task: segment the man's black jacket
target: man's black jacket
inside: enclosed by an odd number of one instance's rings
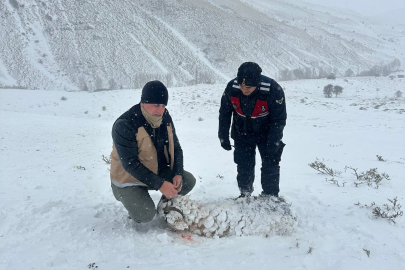
[[[173,175],[183,175],[183,152],[176,134],[175,129],[170,115],[166,108],[163,115],[163,119],[158,131],[155,129],[155,134],[159,137],[155,138],[153,136],[153,130],[142,114],[140,104],[137,104],[130,109],[118,118],[115,122],[112,129],[112,138],[122,165],[125,170],[131,175],[143,183],[156,190],[160,188],[165,180],[152,172],[139,161],[138,154],[138,144],[136,139],[136,135],[139,127],[143,126],[148,133],[155,145],[159,157],[163,157],[163,149],[162,144],[167,143],[167,127],[170,123],[172,125],[174,145],[174,164],[172,172]],[[160,164],[158,164],[159,169],[165,166],[168,166],[167,163],[161,164],[163,159],[159,158]]]
[[[218,137],[223,140],[229,140],[229,129],[231,125],[231,120],[233,115],[232,128],[232,137],[234,140],[250,138],[267,138],[268,144],[271,144],[280,141],[283,135],[283,129],[286,123],[287,115],[285,97],[283,89],[277,82],[272,79],[262,75],[260,86],[256,88],[254,92],[248,96],[245,96],[239,88],[236,77],[228,83],[221,100],[221,106],[219,112],[219,126]],[[269,110],[269,114],[266,118],[265,124],[259,133],[245,135],[247,134],[241,134],[235,126],[235,120],[238,116],[231,102],[231,97],[232,91],[240,91],[240,103],[242,111],[248,116],[252,114],[259,94],[266,92],[267,98],[267,105]]]

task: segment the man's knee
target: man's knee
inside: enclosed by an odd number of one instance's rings
[[[183,185],[182,190],[180,193],[181,195],[185,195],[189,193],[194,187],[196,183],[196,179],[195,178],[190,172],[184,171],[183,176]]]
[[[262,173],[267,174],[276,174],[280,172],[280,167],[278,163],[274,162],[270,162],[266,163],[263,163],[261,169]]]
[[[130,216],[134,221],[141,223],[145,223],[149,222],[154,218],[156,211],[154,203],[152,200],[136,200],[136,199],[132,197],[133,198],[126,198],[125,200],[121,200],[121,201],[126,209],[127,209]]]
[[[135,221],[139,223],[147,223],[151,221],[154,217],[156,212],[154,204],[153,207],[140,208],[136,209],[135,208],[129,209],[127,208],[129,214],[131,218]]]
[[[254,171],[255,165],[256,165],[255,158],[255,151],[245,152],[239,151],[238,153],[235,149],[234,156],[234,163],[237,164],[238,172],[241,171]]]
[[[254,152],[253,154],[234,153],[234,163],[241,166],[250,167],[255,166],[255,156]]]
[[[153,219],[156,212],[154,202],[150,197],[148,192],[146,188],[132,186],[134,187],[117,188],[119,187],[112,186],[113,192],[116,199],[120,201],[127,210],[129,215],[134,221],[142,223],[150,222]]]

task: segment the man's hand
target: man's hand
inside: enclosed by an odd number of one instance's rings
[[[230,143],[229,138],[225,138],[227,139],[220,139],[221,147],[226,150],[228,151],[232,150],[232,148]]]
[[[159,190],[167,199],[172,199],[178,192],[173,184],[167,181],[164,181],[163,184]]]
[[[268,143],[267,148],[267,156],[277,164],[280,162],[282,153],[285,146],[285,144],[281,141],[273,143]]]
[[[181,175],[177,175],[173,177],[173,184],[175,188],[178,191],[176,192],[180,192],[182,188],[182,183],[183,185],[182,179],[183,179]]]
[[[271,157],[277,156],[276,155],[276,154],[279,149],[281,145],[281,144],[280,140],[279,142],[269,142],[267,145],[267,155]]]

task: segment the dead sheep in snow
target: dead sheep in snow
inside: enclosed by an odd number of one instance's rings
[[[254,196],[246,198],[240,198],[235,200],[231,199],[223,201],[204,203],[192,200],[187,196],[178,196],[166,202],[159,203],[158,208],[158,215],[166,220],[170,228],[177,231],[186,230],[198,235],[208,237],[220,237],[236,235],[261,235],[265,236],[274,235],[290,235],[295,229],[297,218],[290,206],[283,199],[275,197],[258,197]]]

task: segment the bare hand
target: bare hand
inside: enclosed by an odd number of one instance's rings
[[[176,192],[180,192],[182,188],[182,179],[183,179],[181,175],[177,175],[173,177],[173,184],[175,188],[178,191]]]
[[[170,199],[174,197],[178,192],[173,184],[167,181],[164,181],[163,184],[159,190],[167,199]]]

